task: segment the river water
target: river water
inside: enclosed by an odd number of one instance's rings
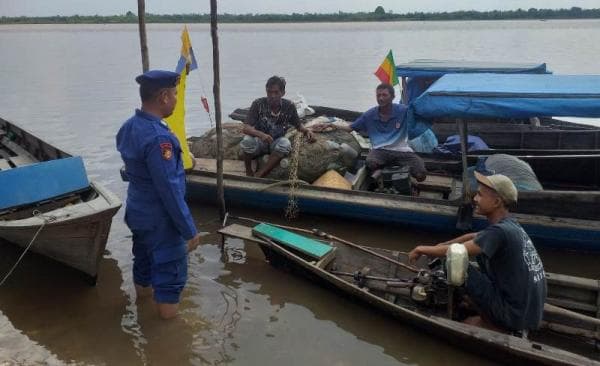
[[[130,234],[123,222],[123,209],[116,215],[96,287],[87,287],[69,269],[33,254],[27,256],[0,292],[0,365],[21,364],[137,365],[189,364],[392,365],[486,364],[490,362],[446,344],[298,278],[269,267],[258,248],[238,240],[229,239],[221,252],[216,209],[190,204],[203,236],[203,245],[190,256],[189,283],[183,295],[180,318],[170,322],[158,321],[150,302],[135,302],[131,271]],[[600,74],[600,20],[573,20],[565,21],[533,21],[230,25],[220,25],[221,81],[224,116],[264,93],[265,79],[274,74],[286,76],[288,98],[302,94],[309,103],[363,111],[374,103],[373,90],[378,81],[372,74],[391,47],[398,63],[418,58],[458,59],[519,62],[547,62],[553,72],[567,74]],[[126,186],[117,174],[121,162],[114,145],[115,132],[139,104],[134,78],[141,70],[137,25],[25,25],[0,27],[0,115],[73,154],[84,156],[89,176],[125,198]],[[434,243],[447,237],[434,233],[416,232],[389,226],[368,225],[323,218],[302,216],[295,224],[306,227],[317,227],[364,244],[406,250],[418,243]],[[212,126],[200,105],[200,95],[207,94],[212,101],[212,50],[208,25],[192,25],[189,29],[200,68],[188,76],[188,135],[199,135]],[[148,25],[148,35],[151,67],[173,69],[179,56],[181,25]],[[547,270],[600,278],[596,256],[540,251]],[[21,253],[19,248],[4,244],[0,246],[0,274],[4,275]],[[233,213],[281,223],[281,213],[271,214],[237,209]]]

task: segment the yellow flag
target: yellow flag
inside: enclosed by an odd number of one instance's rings
[[[192,166],[192,161],[186,137],[185,118],[185,101],[186,81],[188,73],[198,67],[194,56],[187,28],[184,26],[181,37],[182,43],[181,54],[176,68],[176,72],[180,73],[180,80],[177,89],[177,103],[174,111],[172,115],[165,119],[169,127],[179,140],[182,150],[182,157],[184,169],[190,169]]]

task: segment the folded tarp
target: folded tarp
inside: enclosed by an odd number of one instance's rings
[[[432,119],[441,117],[470,119],[475,118],[486,118],[503,119],[553,116],[600,117],[600,75],[510,75],[488,74],[449,74],[442,77],[410,105],[407,115],[407,124],[412,128],[425,125]]]
[[[496,73],[519,74],[543,74],[550,73],[547,68],[545,63],[513,63],[474,61],[440,60],[422,59],[418,59],[408,63],[396,65],[396,70],[398,77],[419,77],[438,78],[446,74],[455,73]]]

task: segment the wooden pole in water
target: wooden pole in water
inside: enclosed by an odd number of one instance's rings
[[[473,207],[471,201],[471,194],[470,183],[468,173],[468,163],[467,159],[468,151],[468,133],[466,121],[458,118],[457,123],[459,131],[461,147],[462,175],[462,192],[463,200],[458,212],[457,223],[456,227],[461,230],[472,230],[472,223]]]
[[[149,71],[149,62],[147,42],[146,34],[145,21],[145,0],[138,0],[138,17],[140,40],[141,52],[143,72]]]
[[[223,144],[221,118],[220,82],[219,46],[218,42],[217,23],[217,0],[210,0],[211,16],[211,34],[213,49],[213,77],[214,81],[213,85],[213,89],[215,108],[215,118],[217,141],[217,199],[219,203],[220,219],[224,220],[226,212],[223,183]]]

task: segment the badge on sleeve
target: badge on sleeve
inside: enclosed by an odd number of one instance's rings
[[[401,123],[400,122],[396,122],[396,129],[399,129],[401,125]]]
[[[164,160],[170,160],[172,157],[173,156],[172,145],[171,143],[161,143],[160,146],[161,150],[161,154]]]

